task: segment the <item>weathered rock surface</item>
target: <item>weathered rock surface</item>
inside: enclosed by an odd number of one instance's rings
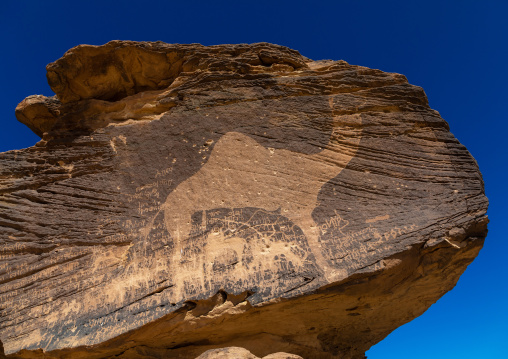
[[[480,250],[487,232],[487,201],[480,172],[473,158],[449,131],[448,124],[429,106],[423,89],[409,84],[404,76],[347,64],[343,61],[312,61],[285,47],[268,44],[204,46],[113,41],[103,46],[77,46],[48,67],[48,79],[56,97],[30,96],[16,107],[16,117],[43,138],[34,147],[0,154],[0,336],[9,358],[194,358],[211,349],[234,346],[246,349],[259,358],[279,351],[307,358],[363,358],[365,351],[401,325],[418,316],[452,287]]]
[[[196,359],[258,359],[260,358],[254,355],[247,350],[243,348],[237,347],[228,347],[230,348],[213,349],[209,350],[202,354]],[[303,359],[300,356],[292,354],[284,353],[277,353],[269,354],[261,359]]]

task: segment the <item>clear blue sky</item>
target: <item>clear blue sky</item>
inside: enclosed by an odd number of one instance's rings
[[[205,44],[271,42],[294,48],[311,59],[343,59],[350,63],[405,74],[411,83],[423,87],[432,106],[449,122],[451,130],[476,158],[483,174],[490,203],[489,214],[491,221],[488,238],[479,256],[461,278],[456,288],[447,294],[422,316],[397,330],[367,353],[370,359],[397,359],[508,358],[508,293],[506,256],[508,248],[504,233],[507,212],[506,161],[508,86],[508,0],[404,1],[318,1],[153,1],[149,0],[125,1],[36,1],[0,0],[0,66],[2,73],[0,104],[0,151],[32,146],[38,139],[30,130],[17,122],[14,115],[15,105],[30,94],[53,95],[45,79],[45,65],[59,58],[70,48],[82,43],[99,45],[114,39],[146,41],[161,40],[170,43],[198,43]]]

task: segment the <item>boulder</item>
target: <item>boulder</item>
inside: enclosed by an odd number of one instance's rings
[[[195,359],[260,359],[251,353],[247,350],[243,348],[237,347],[229,347],[227,348],[213,349],[209,350],[202,354]],[[280,353],[276,353],[270,354],[261,359],[302,359],[302,357],[292,354],[278,352]]]
[[[266,43],[210,46],[121,41],[114,41],[102,46],[79,45],[47,67],[48,81],[56,96],[30,96],[16,107],[17,118],[42,138],[34,147],[0,154],[0,333],[8,358],[176,358],[217,357],[221,347],[238,347],[246,358],[280,353],[307,358],[363,358],[365,351],[398,327],[420,315],[453,286],[481,248],[487,233],[487,205],[482,178],[475,160],[453,135],[437,111],[430,109],[424,90],[407,82],[405,76],[331,60],[313,61],[286,47]]]

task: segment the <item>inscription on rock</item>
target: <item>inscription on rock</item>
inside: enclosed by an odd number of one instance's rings
[[[479,252],[487,232],[487,201],[477,163],[449,131],[447,123],[429,106],[423,89],[409,84],[404,76],[331,60],[313,61],[286,47],[266,43],[210,46],[114,41],[102,46],[78,45],[46,68],[55,97],[30,96],[16,107],[16,117],[42,138],[32,148],[0,154],[0,339],[11,358],[30,358],[44,355],[53,358],[168,357],[195,358],[207,350],[223,346],[242,347],[259,357],[283,351],[307,358],[363,358],[365,350],[399,326],[422,313],[456,283],[460,275]]]

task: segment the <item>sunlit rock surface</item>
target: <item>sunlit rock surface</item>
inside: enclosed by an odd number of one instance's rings
[[[364,352],[399,326],[415,318],[455,285],[460,275],[479,252],[487,232],[487,203],[478,166],[466,149],[450,133],[447,123],[429,106],[423,89],[409,84],[403,75],[374,70],[340,61],[312,61],[291,49],[266,43],[210,46],[114,41],[102,46],[79,45],[47,67],[48,81],[56,97],[30,96],[16,107],[17,118],[42,138],[34,147],[0,154],[0,334],[8,358],[191,358],[231,350],[243,350],[246,358],[288,354],[288,358],[364,358]]]

